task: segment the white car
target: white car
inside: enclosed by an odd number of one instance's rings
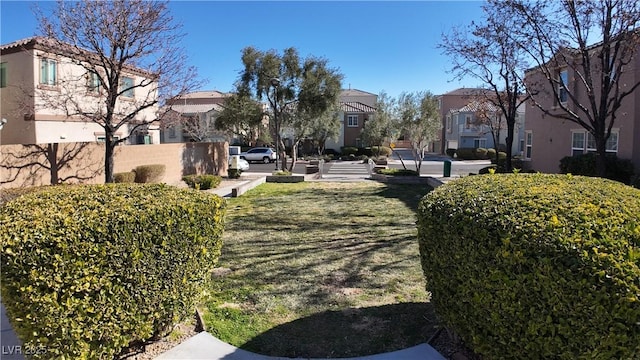
[[[241,159],[244,159],[250,162],[253,161],[257,161],[262,162],[266,164],[272,162],[276,161],[276,153],[274,149],[266,147],[256,147],[249,150],[240,154]]]
[[[249,164],[247,161],[239,157],[238,157],[237,161],[238,161],[237,165],[238,167],[241,171],[245,171],[249,170],[250,165]],[[233,159],[233,156],[230,156],[229,159],[229,168],[231,168]]]

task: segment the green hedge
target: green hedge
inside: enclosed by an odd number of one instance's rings
[[[640,359],[640,190],[605,179],[560,175],[526,174],[505,174],[466,177],[439,187],[423,198],[419,206],[418,233],[422,265],[437,313],[454,331],[478,353],[489,359]]]
[[[475,160],[477,159],[476,152],[476,148],[460,148],[456,149],[456,158],[462,160]]]
[[[2,300],[15,330],[26,347],[47,351],[33,358],[112,358],[130,344],[166,334],[172,325],[193,312],[209,273],[220,255],[225,201],[218,196],[164,185],[108,184],[79,186],[55,186],[24,195],[0,207],[1,281]]]
[[[570,173],[574,175],[597,176],[596,162],[597,154],[593,153],[587,153],[585,154],[564,157],[560,161],[560,172],[565,174]],[[631,184],[634,173],[634,164],[628,159],[620,159],[614,154],[608,154],[606,157],[606,172],[605,177],[609,179],[619,181],[627,184]]]
[[[131,172],[127,172],[117,173],[114,174],[114,182],[117,183],[131,183],[135,182],[136,177],[136,173],[132,171]]]
[[[202,190],[206,190],[210,189],[215,188],[221,183],[221,177],[216,175],[205,174],[201,175],[186,175],[181,179],[191,188]]]
[[[164,175],[166,168],[166,166],[162,164],[154,164],[152,165],[143,165],[139,166],[134,169],[136,183],[151,183],[158,182]]]

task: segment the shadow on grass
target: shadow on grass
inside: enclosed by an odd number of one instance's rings
[[[436,320],[432,305],[428,303],[418,303],[412,302],[364,308],[351,308],[338,311],[325,311],[275,327],[255,337],[239,348],[268,356],[317,358],[330,358],[363,356],[404,349],[426,342],[436,331]]]
[[[419,201],[428,193],[434,189],[426,184],[387,184],[384,188],[377,193],[377,195],[387,198],[397,199],[404,203],[408,207],[414,211],[417,210]]]

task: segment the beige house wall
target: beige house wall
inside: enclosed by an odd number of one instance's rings
[[[7,86],[1,89],[2,106],[0,110],[0,115],[8,121],[0,134],[0,144],[36,144],[56,142],[85,142],[96,141],[98,134],[105,132],[96,124],[71,114],[79,112],[93,113],[104,107],[104,95],[99,92],[90,92],[88,86],[89,77],[85,68],[74,63],[70,58],[57,54],[48,54],[31,44],[22,48],[3,51],[1,61],[6,64]],[[133,98],[119,97],[116,107],[116,113],[128,113],[158,96],[153,84],[134,88]],[[56,60],[56,85],[40,85],[40,61],[44,58]],[[137,113],[135,121],[153,121],[157,116],[158,106],[151,106]],[[158,126],[152,126],[149,132],[154,144],[160,144],[160,135]],[[125,75],[132,78],[136,84],[140,84],[144,79],[139,73],[132,73]],[[122,136],[129,135],[129,130],[125,125],[121,130]],[[65,99],[73,99],[75,105],[69,106]]]
[[[169,184],[180,184],[182,175],[191,174],[216,174],[227,177],[228,159],[228,143],[197,143],[167,144],[143,146],[118,146],[114,156],[114,173],[131,171],[136,167],[142,165],[162,164],[166,166],[165,176],[160,181]],[[47,151],[53,148],[53,144],[43,144],[39,145],[0,145],[0,189],[29,186],[46,185],[51,183],[52,172],[43,166],[50,167],[51,163],[47,158]],[[58,163],[57,177],[65,183],[80,183],[95,184],[104,182],[104,145],[93,143],[59,143],[54,163]],[[68,159],[67,164],[62,163]]]

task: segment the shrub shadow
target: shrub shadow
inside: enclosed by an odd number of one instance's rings
[[[257,336],[241,346],[241,349],[269,356],[315,358],[334,358],[364,356],[404,349],[426,342],[436,331],[436,318],[433,306],[429,303],[411,302],[364,308],[350,308],[342,310],[321,312],[277,326]]]

